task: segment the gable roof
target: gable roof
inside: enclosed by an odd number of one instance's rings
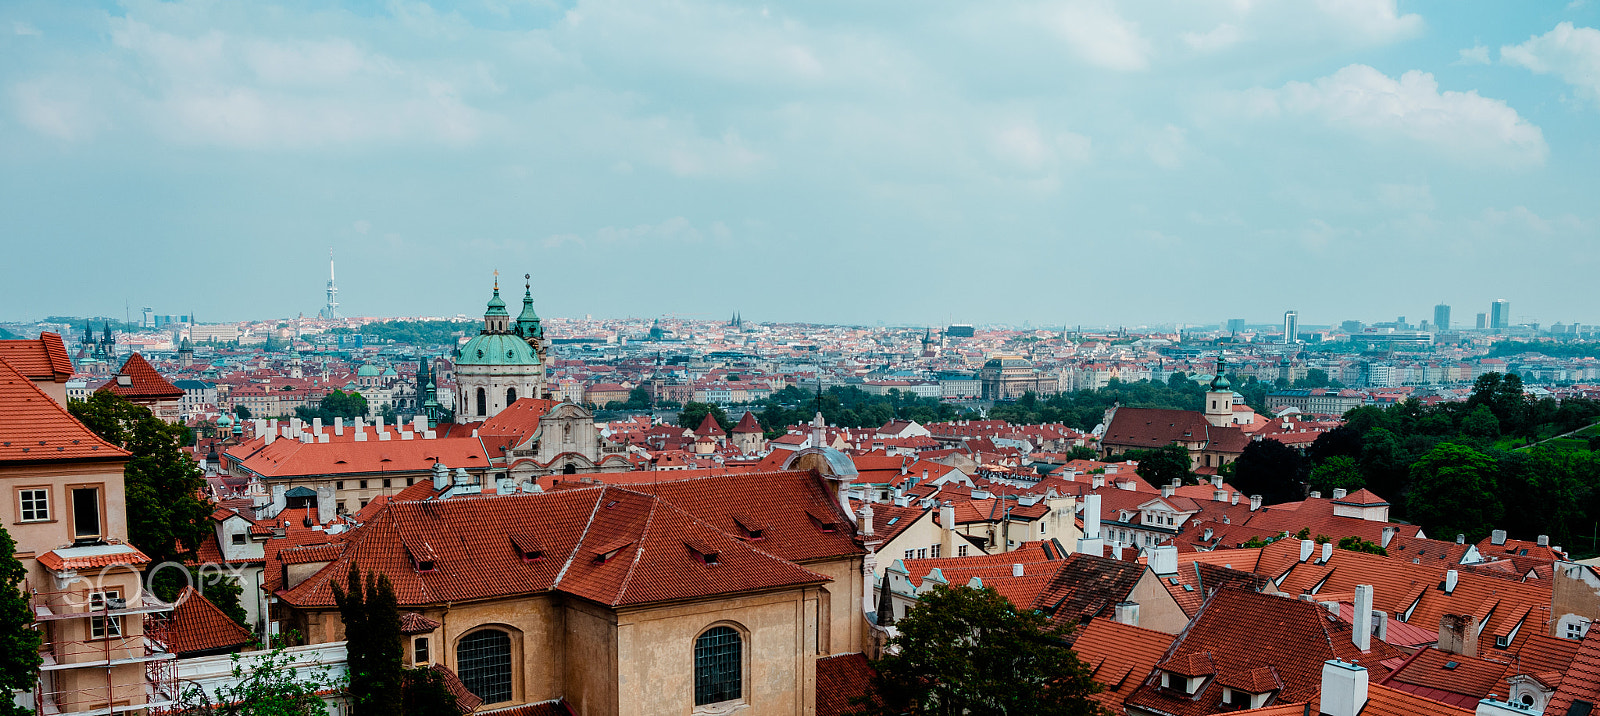
[[[1545,713],[1560,716],[1576,712],[1571,710],[1577,702],[1586,702],[1591,710],[1594,704],[1600,700],[1600,628],[1590,627],[1574,655],[1559,687],[1545,708]]]
[[[96,390],[107,390],[128,399],[178,399],[184,397],[184,391],[168,381],[138,353],[133,353],[126,360],[116,376],[104,384],[98,386]],[[129,385],[123,385],[121,381],[122,376],[129,379]]]
[[[11,367],[7,361],[0,359],[0,462],[26,462],[72,460],[121,460],[129,457],[130,453],[102,439],[73,417],[58,403],[30,380]]]
[[[172,651],[180,655],[198,652],[214,651],[244,646],[254,641],[254,635],[247,629],[236,622],[192,586],[185,587],[177,601],[177,607],[173,610],[169,630]]]
[[[17,372],[34,381],[48,380],[62,384],[70,379],[74,371],[70,358],[60,335],[52,332],[43,332],[37,339],[0,340],[0,359],[10,364]]]
[[[739,434],[760,433],[764,432],[755,417],[751,411],[746,411],[732,431],[735,434]]]
[[[1208,440],[1210,424],[1202,413],[1185,410],[1118,407],[1102,438],[1102,444],[1128,447],[1151,448],[1160,447],[1175,442],[1183,443],[1204,442]]]
[[[1125,624],[1104,618],[1095,618],[1080,627],[1072,648],[1092,670],[1092,677],[1103,686],[1105,690],[1090,696],[1115,713],[1122,713],[1123,700],[1139,686],[1171,646],[1176,636]]]
[[[1031,606],[1044,612],[1056,623],[1077,624],[1106,613],[1118,603],[1125,601],[1147,569],[1140,564],[1075,552],[1067,557],[1048,583],[1038,594]]]
[[[694,434],[698,437],[726,437],[726,433],[721,427],[709,411],[705,416],[700,425],[695,429]]]
[[[866,699],[868,704],[880,703],[872,684],[875,671],[862,653],[848,653],[821,657],[816,660],[816,687],[815,716],[843,716],[856,713],[863,707],[852,702],[859,699]]]

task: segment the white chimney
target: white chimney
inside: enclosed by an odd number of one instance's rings
[[[869,502],[864,502],[858,513],[858,533],[863,536],[873,536],[874,532],[873,521],[873,511]]]
[[[1231,493],[1231,497],[1230,504],[1235,505],[1239,503],[1242,494],[1236,491]]]
[[[1123,554],[1124,546],[1119,542],[1114,542],[1111,547],[1112,553],[1112,558],[1119,561],[1123,560]]]
[[[1387,548],[1394,537],[1398,532],[1398,527],[1387,526],[1382,529],[1381,542],[1382,547]]]
[[[1502,546],[1506,543],[1507,537],[1506,531],[1497,529],[1492,531],[1491,536],[1491,544],[1498,546]]]
[[[1149,550],[1148,565],[1153,572],[1158,575],[1176,574],[1178,570],[1177,563],[1177,548],[1173,545],[1160,545]]]
[[[1312,499],[1320,499],[1322,496],[1321,491],[1313,490],[1309,492],[1308,497]]]
[[[392,439],[392,434],[388,432],[383,432],[381,431],[377,433],[379,441],[388,441]]]
[[[1084,524],[1083,533],[1084,537],[1090,539],[1098,539],[1101,535],[1101,496],[1097,494],[1090,494],[1084,497],[1084,515],[1083,520]]]
[[[1478,701],[1473,716],[1530,716],[1531,712],[1528,707],[1517,704],[1485,698]]]
[[[312,423],[312,427],[311,432],[316,435],[322,434],[323,430],[323,425],[321,417],[314,417]]]
[[[448,467],[441,462],[436,462],[433,466],[433,488],[435,491],[444,490],[450,486],[450,475]],[[361,439],[362,433],[357,433],[358,439]]]
[[[1457,570],[1447,570],[1445,578],[1444,590],[1446,594],[1452,594],[1458,584],[1459,574]]]
[[[1114,619],[1116,622],[1132,626],[1138,626],[1139,620],[1139,606],[1138,602],[1126,601],[1115,604]]]
[[[1219,488],[1214,491],[1214,501],[1219,502],[1226,502],[1228,498],[1228,492]]]
[[[1315,549],[1315,541],[1308,539],[1304,539],[1300,541],[1300,552],[1299,561],[1303,563],[1309,560]]]
[[[955,530],[955,513],[953,501],[947,500],[940,506],[940,511],[939,515],[942,529],[949,531]]]
[[[1368,700],[1368,671],[1363,667],[1335,659],[1325,661],[1322,672],[1320,712],[1328,716],[1358,716]]]
[[[470,486],[472,483],[472,479],[469,473],[462,467],[457,467],[454,473],[454,484],[460,486]]]
[[[1168,485],[1161,488],[1161,494],[1163,498],[1170,498],[1174,496],[1175,490],[1172,486]]]
[[[385,418],[381,415],[377,416],[374,424],[376,432],[381,433],[385,432]]]
[[[1091,487],[1095,489],[1103,487],[1105,483],[1105,479],[1103,474],[1091,475]]]
[[[408,431],[403,431],[399,433],[401,440],[410,440],[414,438],[415,433]]]
[[[1373,586],[1362,584],[1355,587],[1352,620],[1353,626],[1352,641],[1363,653],[1371,650],[1371,643],[1373,620]]]
[[[1260,510],[1262,507],[1263,497],[1260,495],[1250,495],[1250,511],[1254,512]]]
[[[503,477],[497,481],[496,492],[501,495],[513,494],[517,492],[517,487],[515,481],[508,477]]]
[[[1209,527],[1205,527],[1203,533],[1203,541],[1208,542],[1212,541],[1213,535],[1213,528]]]
[[[1223,479],[1221,475],[1215,475],[1211,477],[1211,483],[1213,487],[1218,488],[1222,487]]]
[[[1459,545],[1465,545],[1465,534],[1457,533],[1455,543]]]
[[[326,434],[319,434],[315,437],[318,443],[326,443],[330,442],[330,436]]]
[[[340,416],[336,416],[334,420],[334,434],[340,436],[344,435],[344,419]]]
[[[274,430],[265,434],[264,439],[264,445],[271,445],[275,440],[277,436],[277,432]]]
[[[1024,564],[1020,563],[1014,563],[1012,566],[1012,577],[1020,577],[1024,576]]]
[[[358,442],[364,442],[368,440],[367,433],[358,426],[353,434],[353,441]]]
[[[1348,492],[1346,488],[1334,488],[1332,491],[1332,498],[1336,500],[1343,499],[1347,496]]]
[[[1334,546],[1331,542],[1322,543],[1321,550],[1321,556],[1319,562],[1325,564],[1330,560]]]
[[[1545,547],[1549,546],[1549,539],[1548,535],[1538,535],[1536,539],[1536,543],[1538,546]]]
[[[416,416],[413,422],[413,432],[419,433],[423,433],[427,431],[427,419],[423,416]]]

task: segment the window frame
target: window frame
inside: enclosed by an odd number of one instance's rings
[[[425,665],[432,664],[429,639],[427,635],[418,635],[413,637],[412,644],[412,659],[413,665]]]
[[[107,536],[106,489],[104,483],[82,483],[69,485],[65,487],[69,497],[71,509],[71,517],[70,534],[74,540],[87,539],[102,539]],[[91,490],[96,493],[97,511],[96,515],[98,532],[93,534],[79,534],[78,527],[76,493],[81,490]]]
[[[519,635],[509,627],[498,625],[485,625],[465,633],[456,640],[454,648],[455,663],[457,674],[468,691],[483,699],[484,705],[514,701],[518,698],[517,677],[519,657]],[[462,653],[463,646],[469,639],[491,632],[502,634],[507,638],[507,652],[505,698],[491,702],[487,696],[499,696],[499,689],[479,695],[467,682],[478,677],[469,672]]]
[[[47,523],[56,521],[52,503],[51,505],[50,485],[41,485],[37,486],[23,486],[16,488],[17,508],[17,523]],[[25,497],[25,493],[43,492],[43,506],[45,513],[43,517],[29,518],[25,516],[28,506],[29,498]]]
[[[89,620],[89,640],[102,640],[119,639],[123,637],[122,616],[91,616]],[[91,613],[105,609],[108,599],[121,599],[121,589],[106,589],[98,592],[92,591],[88,593],[88,606]]]
[[[709,625],[695,636],[690,644],[691,679],[695,713],[724,713],[733,706],[747,703],[747,697],[750,669],[750,634],[743,626],[733,622],[722,621]],[[726,655],[721,655],[721,665],[736,660],[738,665],[737,679],[734,685],[735,693],[728,697],[713,701],[701,699],[724,695],[727,687],[702,695],[701,684],[701,642],[720,630],[726,630],[734,635],[738,651],[734,659],[728,659]],[[708,655],[708,658],[717,658],[717,655]],[[717,664],[707,664],[708,668]]]

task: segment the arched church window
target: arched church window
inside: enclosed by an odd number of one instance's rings
[[[706,631],[696,639],[694,653],[695,687],[695,706],[719,703],[739,699],[742,695],[742,637],[735,629],[725,626],[719,626]]]
[[[508,633],[499,629],[484,629],[463,637],[457,647],[457,662],[458,672],[463,685],[486,704],[497,703],[512,700],[512,688],[511,639]]]
[[[487,402],[485,389],[479,387],[476,392],[477,410],[477,414],[481,416],[487,415]]]
[[[576,474],[576,468],[575,464],[571,463],[567,463],[563,469],[563,474],[568,475]]]
[[[506,392],[506,405],[509,406],[517,400],[517,396],[515,388],[508,388]]]
[[[565,443],[572,443],[572,426],[570,422],[564,425],[564,429],[563,438]]]

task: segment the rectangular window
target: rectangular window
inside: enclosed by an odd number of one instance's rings
[[[922,559],[926,558],[926,554],[927,550],[924,548],[919,548],[917,551],[917,558]]]
[[[75,538],[89,538],[102,536],[99,488],[72,488],[73,521]]]
[[[932,558],[941,558],[941,545],[935,544],[930,547],[930,550]]]
[[[958,545],[957,553],[959,557],[964,557],[968,556],[968,545],[962,544],[964,545]]]
[[[360,505],[363,510],[369,503],[371,501],[369,500],[364,499],[360,501]]]
[[[412,478],[408,477],[407,479],[406,477],[406,486],[410,486],[414,484],[414,478]]]
[[[382,486],[385,488],[391,488],[391,479],[386,478],[382,480]]]
[[[336,481],[336,490],[344,490],[344,481]]]
[[[906,549],[904,555],[904,560],[911,560],[915,558],[915,549]]]
[[[91,638],[96,639],[116,638],[121,636],[121,616],[90,617]],[[108,590],[101,592],[90,592],[90,612],[121,608],[120,592],[116,590]]]
[[[360,480],[359,485],[360,489],[368,489],[368,480]]]
[[[427,664],[429,661],[429,646],[428,637],[416,637],[414,640],[414,664],[418,665]]]
[[[39,521],[46,521],[50,520],[49,503],[49,491],[45,488],[27,489],[19,491],[20,505],[20,520],[24,522]]]
[[[232,544],[238,546],[246,544],[247,536],[243,533],[239,533],[231,535]]]

